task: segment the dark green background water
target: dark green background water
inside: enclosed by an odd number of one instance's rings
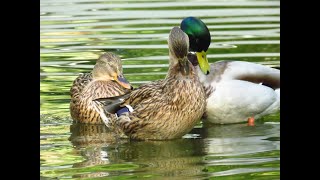
[[[63,179],[102,178],[115,179],[119,178],[126,179],[136,178],[169,179],[280,179],[280,121],[279,114],[272,115],[259,120],[254,127],[249,127],[244,124],[218,126],[204,125],[200,123],[188,134],[179,140],[159,142],[131,142],[124,140],[117,144],[109,140],[110,134],[104,126],[72,126],[69,111],[69,90],[73,80],[79,73],[90,71],[99,55],[107,51],[115,52],[122,58],[125,77],[135,86],[165,77],[168,65],[168,53],[167,40],[169,32],[173,26],[178,26],[183,18],[189,16],[196,16],[200,18],[207,24],[212,36],[213,41],[208,52],[209,61],[230,60],[250,61],[270,66],[280,66],[280,1],[174,1],[165,1],[121,0],[115,1],[93,0],[41,0],[41,10],[40,14],[41,24],[40,71],[41,79],[40,92],[41,100],[40,177],[49,177]]]

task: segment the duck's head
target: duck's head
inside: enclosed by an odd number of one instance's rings
[[[200,19],[193,17],[188,17],[184,19],[183,19],[180,25],[180,28],[188,35],[189,39],[190,48],[189,50],[192,54],[195,53],[198,63],[202,72],[206,75],[210,73],[210,67],[208,62],[207,55],[206,53],[211,42],[211,37],[210,32],[205,24]],[[192,61],[193,65],[195,65]]]
[[[128,81],[127,81],[123,75],[123,72],[122,65],[120,57],[113,53],[109,52],[107,52],[99,57],[93,69],[92,74],[94,79],[109,80],[115,81],[125,88],[130,89],[132,89],[132,87]]]
[[[189,75],[189,62],[187,56],[189,48],[189,39],[187,35],[178,27],[174,27],[170,32],[168,42],[169,50],[170,62],[170,66],[172,67],[177,64],[179,64],[179,71],[180,71],[182,75]]]

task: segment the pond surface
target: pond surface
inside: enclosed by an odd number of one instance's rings
[[[249,61],[274,67],[280,67],[280,1],[209,1],[195,0],[191,1],[125,0],[110,1],[100,0],[41,0],[40,15],[41,22],[40,71],[41,82],[40,89],[41,102],[40,117],[40,175],[42,179],[140,179],[144,178],[163,179],[280,179],[280,114],[271,115],[257,121],[255,127],[250,127],[245,124],[223,125],[209,125],[200,123],[189,133],[181,139],[169,141],[153,142],[139,142],[124,140],[117,142],[110,140],[110,133],[105,126],[97,125],[73,125],[69,113],[69,90],[72,83],[79,73],[90,71],[99,55],[107,51],[116,52],[123,60],[124,75],[135,86],[165,77],[168,67],[168,53],[167,40],[169,32],[173,26],[178,26],[183,18],[189,16],[196,16],[202,19],[207,25],[211,33],[213,41],[208,51],[208,57],[210,62],[221,60],[232,60]]]

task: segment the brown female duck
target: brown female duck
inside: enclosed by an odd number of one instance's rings
[[[117,111],[118,117],[116,122],[120,129],[131,139],[144,140],[162,140],[180,138],[192,129],[200,119],[205,110],[205,93],[193,66],[188,60],[187,56],[189,47],[189,40],[187,35],[178,27],[174,27],[171,31],[168,39],[170,63],[168,72],[165,79],[156,81],[148,84],[143,85],[124,96],[118,99],[123,98],[119,106],[121,109]],[[106,122],[111,121],[105,115],[109,113],[107,106],[107,100],[96,100],[97,104],[97,109]],[[121,113],[125,108],[125,112]]]
[[[110,52],[108,52],[100,56],[95,65],[91,73],[83,73],[78,76],[74,81],[72,86],[70,90],[71,97],[70,106],[70,112],[71,116],[74,121],[82,123],[99,124],[103,124],[103,122],[99,115],[94,109],[92,100],[99,98],[105,98],[109,97],[118,96],[126,93],[132,87],[124,77],[122,73],[122,68],[121,59],[116,55]],[[108,115],[110,118],[115,115]]]

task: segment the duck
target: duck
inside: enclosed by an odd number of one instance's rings
[[[189,40],[187,35],[178,27],[173,27],[170,32],[168,40],[169,52],[169,66],[166,78],[142,85],[125,95],[119,96],[118,98],[114,97],[108,102],[108,98],[99,99],[95,100],[96,104],[97,110],[105,120],[103,122],[110,122],[111,118],[107,118],[106,114],[114,112],[117,116],[116,123],[111,124],[116,124],[127,137],[133,140],[167,140],[180,138],[192,130],[195,125],[200,121],[205,109],[205,102],[206,98],[204,89],[199,80],[199,78],[193,66],[187,57],[189,46]],[[109,108],[109,106],[116,106],[119,108]],[[110,125],[106,123],[107,127]]]
[[[94,105],[93,100],[99,98],[104,98],[122,95],[133,89],[133,88],[123,75],[122,63],[120,57],[115,54],[111,52],[106,52],[100,56],[97,60],[95,65],[92,71],[87,73],[80,73],[73,83],[70,89],[70,94],[71,98],[70,103],[70,113],[72,118],[75,123],[100,124],[104,124],[100,115],[96,111]],[[109,118],[114,118],[114,115],[109,115]]]
[[[211,37],[210,32],[204,22],[195,17],[188,17],[183,19],[180,25],[181,29],[188,35],[191,49],[188,54],[188,58],[195,68],[201,82],[205,90],[207,98],[206,103],[207,101],[206,111],[203,117],[207,122],[217,124],[225,124],[246,122],[251,125],[254,124],[254,120],[270,114],[276,113],[280,111],[280,69],[274,68],[251,62],[241,61],[229,61],[223,60],[214,62],[209,65],[206,57],[206,53],[211,43]]]

